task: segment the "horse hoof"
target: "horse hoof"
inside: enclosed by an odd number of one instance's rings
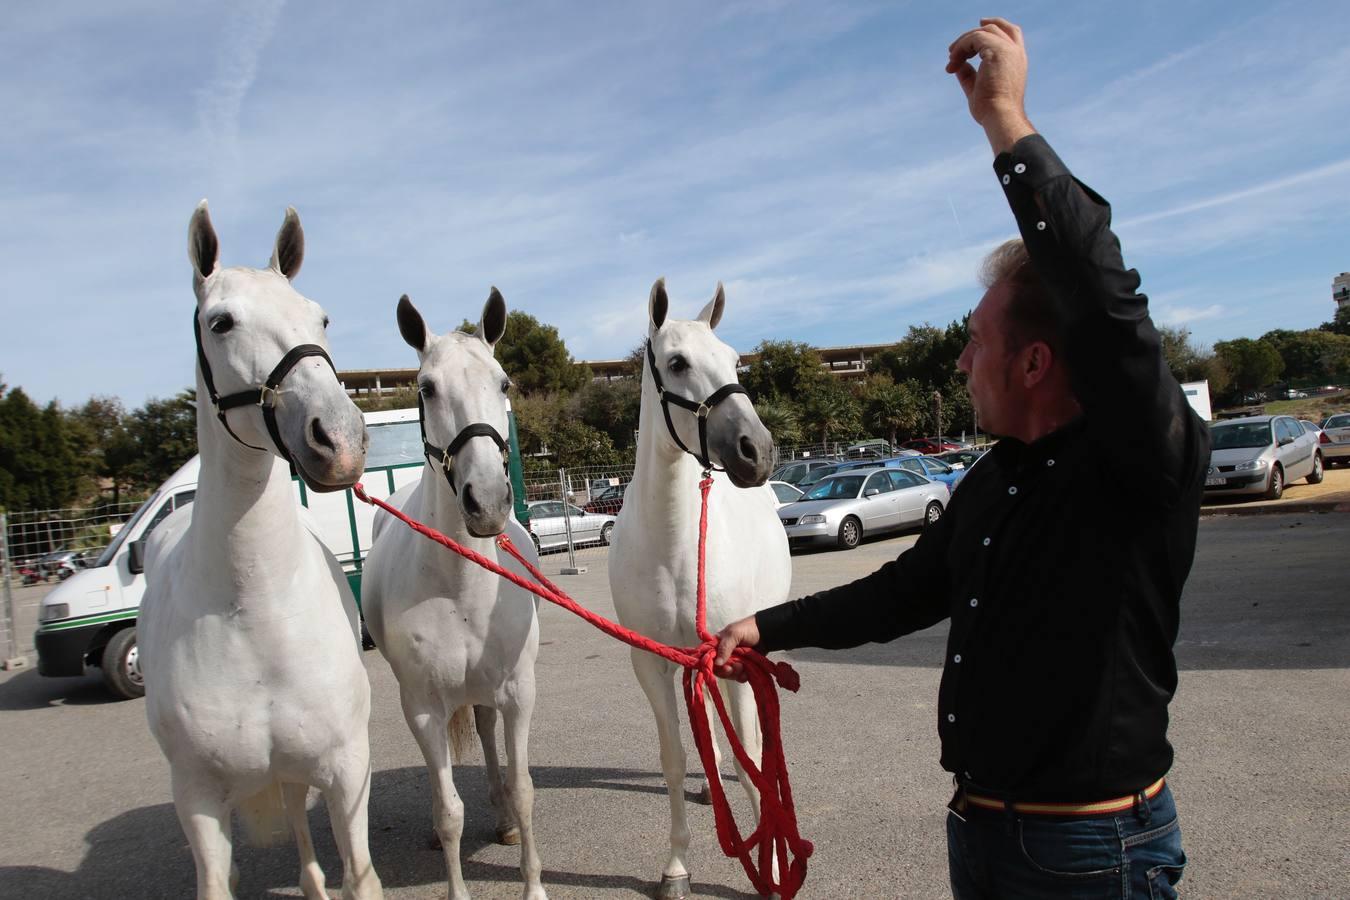
[[[712,805],[712,793],[710,783],[705,781],[702,786],[701,790],[695,795],[693,802],[702,805]]]
[[[690,876],[686,874],[681,876],[675,876],[663,875],[654,895],[657,900],[684,900],[691,896]]]
[[[513,825],[505,828],[498,828],[496,832],[496,839],[498,844],[511,846],[518,845],[521,840],[520,830],[518,826]]]

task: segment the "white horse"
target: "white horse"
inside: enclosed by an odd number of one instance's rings
[[[668,644],[691,647],[699,643],[695,621],[701,471],[707,463],[722,467],[709,496],[707,552],[707,628],[714,633],[730,623],[786,599],[792,576],[786,537],[777,515],[774,496],[765,484],[771,468],[772,439],[735,379],[739,355],[713,334],[726,302],[721,284],[696,321],[667,320],[668,299],[663,279],[657,281],[650,293],[648,351],[643,380],[636,468],[614,531],[609,580],[616,610],[623,625]],[[678,666],[635,648],[631,663],[655,715],[671,814],[670,851],[658,889],[658,897],[685,897],[691,887],[685,859],[690,839],[683,785],[686,769],[675,683]],[[750,758],[759,762],[763,745],[751,686],[722,680],[733,722]],[[737,762],[740,779],[758,819],[759,794]]]
[[[426,759],[432,787],[434,825],[445,855],[451,900],[468,899],[459,859],[465,809],[452,780],[452,761],[460,760],[471,705],[484,755],[491,801],[496,811],[498,841],[519,844],[526,900],[546,898],[532,828],[533,787],[528,768],[528,733],[535,700],[535,663],[538,647],[537,602],[532,594],[421,536],[381,512],[376,521],[374,542],[363,571],[363,605],[369,631],[398,679],[404,716]],[[511,517],[513,498],[504,463],[508,427],[506,395],[511,383],[492,353],[505,328],[507,307],[494,287],[475,333],[431,334],[406,295],[400,300],[397,317],[402,336],[419,354],[418,386],[426,461],[420,482],[403,489],[388,501],[403,512],[488,557],[498,558],[494,537],[505,529],[532,562],[538,561],[527,532]],[[503,714],[509,781],[504,790],[495,737],[497,710]],[[518,564],[503,553],[502,560],[524,575]]]
[[[301,520],[293,494],[291,462],[312,491],[337,491],[352,485],[363,471],[367,442],[362,416],[342,389],[326,353],[325,312],[290,285],[303,260],[303,233],[295,210],[287,210],[268,269],[221,268],[217,238],[203,200],[190,220],[189,247],[196,297],[198,432],[201,470],[191,515],[175,516],[158,529],[147,551],[147,592],[140,613],[140,646],[149,726],[170,763],[175,807],[195,858],[198,898],[229,898],[235,882],[229,812],[238,808],[249,836],[264,844],[292,829],[301,857],[300,885],[305,898],[326,898],[324,876],[316,860],[305,815],[310,785],[324,794],[343,861],[343,898],[381,898],[381,884],[372,866],[367,841],[369,683],[362,663],[355,604],[340,566]]]

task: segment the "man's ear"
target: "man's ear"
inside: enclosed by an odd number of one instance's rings
[[[1034,387],[1043,382],[1049,375],[1052,370],[1055,361],[1053,352],[1048,344],[1043,341],[1033,341],[1021,350],[1024,386],[1029,389]]]

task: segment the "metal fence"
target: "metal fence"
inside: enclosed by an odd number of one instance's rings
[[[33,655],[33,639],[41,599],[53,586],[96,559],[140,505],[140,500],[118,503],[104,503],[95,507],[0,513],[0,632],[0,658],[7,660]]]
[[[542,571],[573,572],[593,561],[607,559],[610,537],[616,516],[622,505],[624,491],[633,478],[633,465],[626,464],[615,466],[593,466],[556,469],[545,474],[537,471],[526,476],[526,500],[530,507],[531,531],[539,545]]]

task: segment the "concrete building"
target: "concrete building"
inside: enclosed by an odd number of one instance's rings
[[[1350,304],[1350,272],[1342,272],[1333,279],[1332,288],[1332,295],[1333,299],[1337,305],[1338,310],[1345,307]]]

